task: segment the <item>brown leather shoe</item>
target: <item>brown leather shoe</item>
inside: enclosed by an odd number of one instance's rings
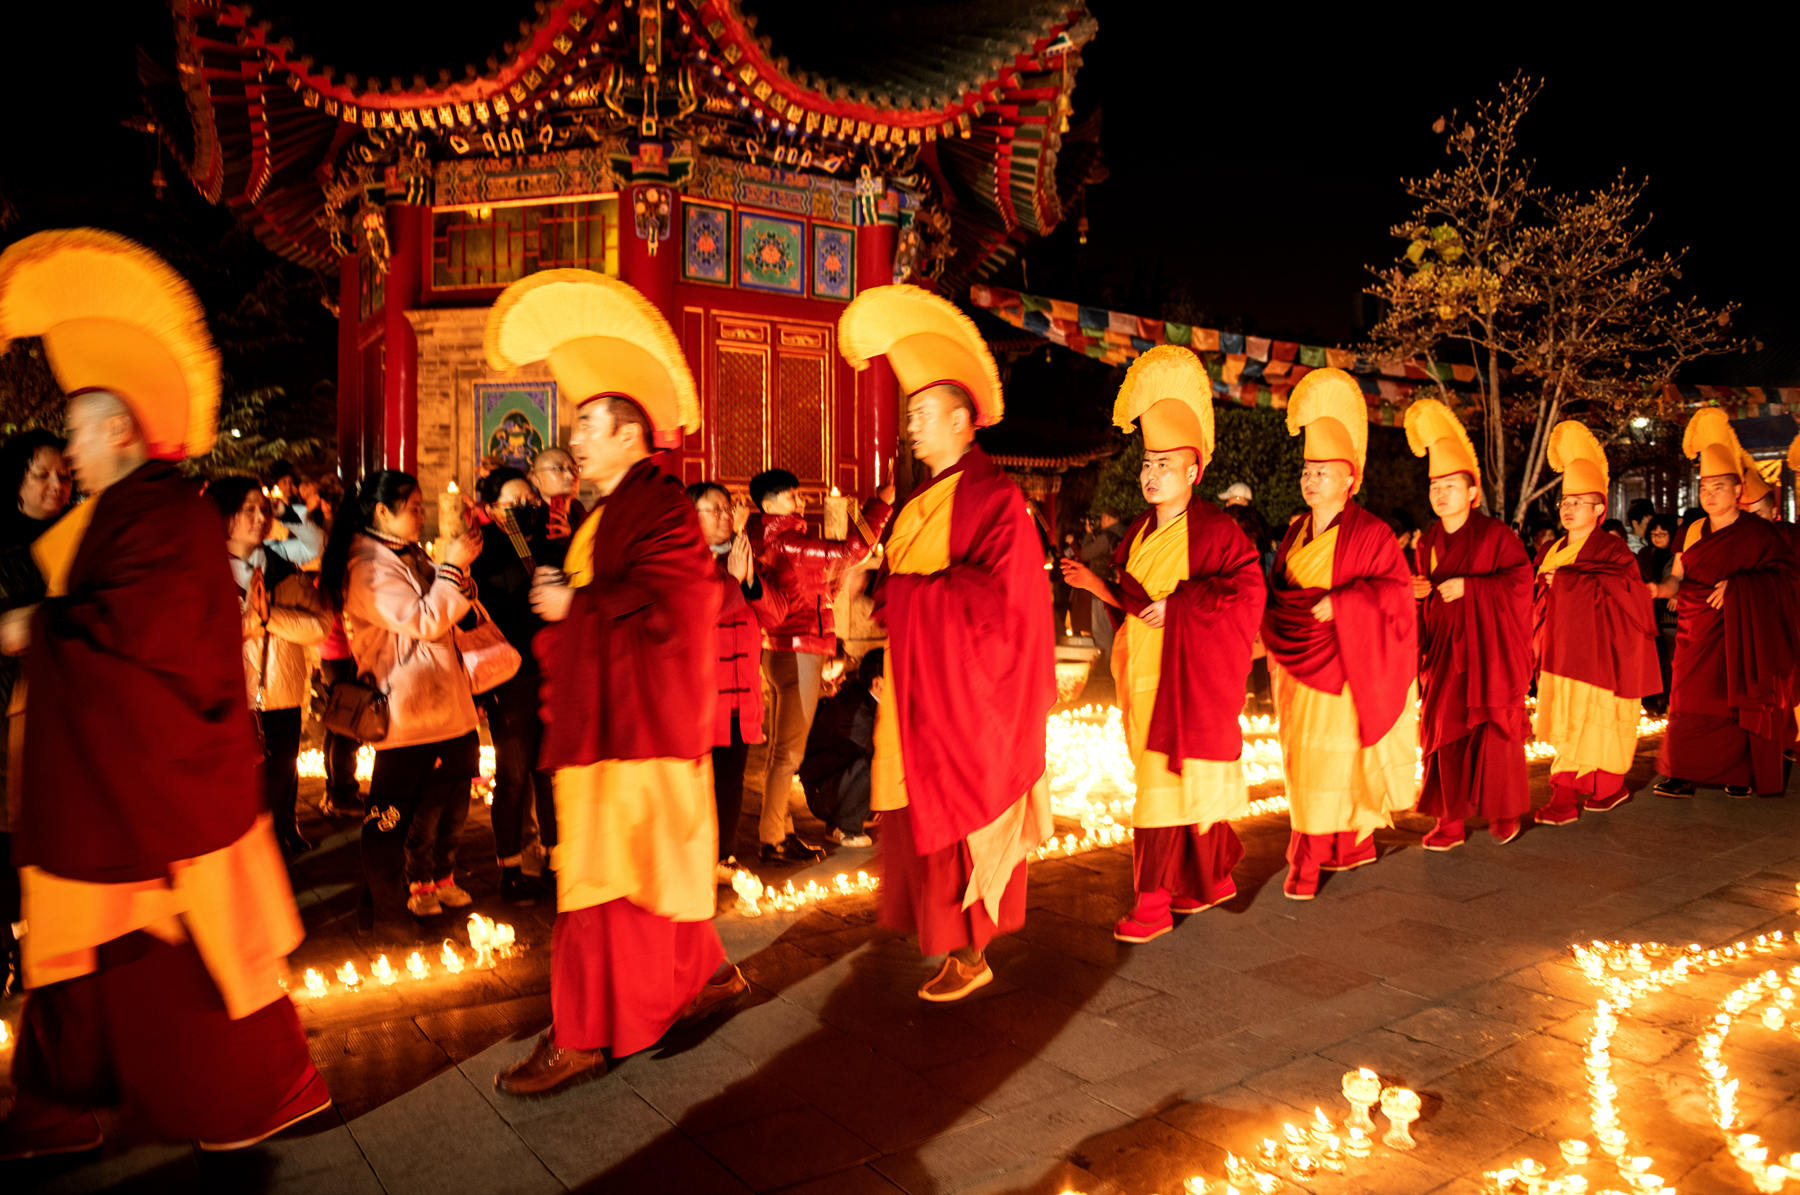
[[[993,981],[993,972],[984,957],[973,964],[964,964],[953,954],[947,956],[938,973],[918,989],[918,997],[926,1002],[945,1003],[960,1001]]]
[[[676,1021],[676,1027],[691,1026],[712,1018],[726,1015],[735,1011],[749,991],[749,985],[738,969],[734,965],[725,979],[710,982],[690,1001]]]
[[[558,1047],[553,1041],[554,1028],[539,1039],[532,1053],[522,1061],[495,1077],[495,1087],[502,1092],[521,1098],[541,1098],[603,1076],[608,1068],[603,1050],[575,1050]]]

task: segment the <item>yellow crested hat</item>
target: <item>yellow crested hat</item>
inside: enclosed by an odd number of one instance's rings
[[[1596,493],[1605,498],[1610,489],[1610,473],[1607,459],[1601,446],[1589,428],[1575,420],[1564,420],[1553,426],[1547,448],[1547,461],[1552,469],[1562,474],[1562,491],[1564,495]]]
[[[1698,458],[1700,476],[1704,477],[1730,475],[1743,481],[1742,451],[1728,415],[1721,407],[1709,406],[1696,410],[1684,430],[1682,449],[1684,456]]]
[[[1404,412],[1404,426],[1409,445],[1416,456],[1429,456],[1428,474],[1433,479],[1467,472],[1478,490],[1481,482],[1478,460],[1464,426],[1447,405],[1437,399],[1425,398],[1414,401]]]
[[[220,360],[207,329],[201,304],[188,282],[156,254],[127,238],[102,230],[79,228],[43,232],[23,239],[0,254],[0,351],[14,337],[39,336],[59,387],[68,395],[97,390],[114,393],[134,415],[152,458],[174,460],[207,454],[214,444],[220,392]]]
[[[598,272],[576,269],[556,269],[537,272],[506,287],[490,311],[483,344],[489,366],[498,372],[546,361],[564,396],[579,406],[601,397],[626,397],[637,403],[651,420],[656,448],[671,448],[700,427],[699,401],[691,370],[672,329],[654,305],[632,286]]]
[[[1132,363],[1118,392],[1113,413],[1114,422],[1122,431],[1131,432],[1134,419],[1141,425],[1146,451],[1161,452],[1187,448],[1196,451],[1202,470],[1212,459],[1215,441],[1211,381],[1198,357],[1189,348],[1162,344],[1143,353]]]
[[[874,287],[856,296],[840,317],[838,328],[839,349],[847,361],[860,372],[876,357],[886,356],[907,398],[940,383],[954,383],[966,392],[976,408],[976,427],[986,427],[1000,422],[1005,411],[997,364],[974,323],[955,305],[933,293],[907,283]]]
[[[1739,451],[1742,486],[1738,501],[1740,508],[1748,510],[1764,499],[1772,492],[1773,488],[1763,474],[1758,462],[1740,447]],[[1775,462],[1775,467],[1779,469],[1779,462]]]
[[[1368,408],[1360,387],[1351,375],[1340,369],[1327,367],[1310,370],[1293,388],[1288,397],[1286,424],[1290,435],[1299,435],[1305,429],[1304,458],[1309,461],[1341,460],[1350,464],[1354,475],[1352,493],[1360,491],[1363,482],[1368,430]]]

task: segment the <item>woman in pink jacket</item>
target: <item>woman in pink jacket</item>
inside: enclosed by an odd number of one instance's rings
[[[472,607],[473,587],[465,570],[481,550],[480,532],[471,531],[448,542],[443,563],[435,567],[418,543],[424,519],[423,497],[413,476],[389,469],[364,478],[355,499],[338,512],[322,561],[319,592],[341,615],[361,679],[388,695],[388,734],[378,742],[362,834],[366,883],[361,920],[372,922],[376,893],[392,882],[403,849],[408,911],[421,918],[468,906],[473,900],[454,878],[456,839],[467,818],[471,783],[480,766],[476,708],[453,634]]]

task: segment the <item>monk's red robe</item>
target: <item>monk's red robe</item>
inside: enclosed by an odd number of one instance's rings
[[[1670,717],[1657,764],[1665,775],[1704,784],[1749,786],[1761,794],[1784,791],[1781,754],[1793,717],[1797,619],[1796,562],[1780,529],[1763,519],[1742,514],[1722,530],[1712,531],[1709,519],[1696,523],[1680,556],[1684,575],[1678,594],[1678,630],[1671,670]],[[1722,610],[1714,610],[1705,600],[1719,580],[1729,580]]]
[[[164,1136],[219,1142],[246,1138],[320,1105],[326,1098],[293,1006],[274,982],[280,958],[299,943],[299,923],[261,800],[260,758],[243,686],[240,613],[215,511],[170,463],[152,460],[67,517],[88,520],[65,577],[35,614],[25,672],[29,692],[15,853],[26,888],[28,994],[14,1064],[22,1122],[48,1108],[123,1102]]]
[[[1302,683],[1322,692],[1337,693],[1348,684],[1357,709],[1359,744],[1372,747],[1396,724],[1408,699],[1418,671],[1417,616],[1411,590],[1411,574],[1386,522],[1351,502],[1333,523],[1339,534],[1333,558],[1332,620],[1319,622],[1311,609],[1328,591],[1288,583],[1285,561],[1290,550],[1310,535],[1311,518],[1303,513],[1288,526],[1272,570],[1262,632],[1267,654]]]
[[[1184,761],[1239,761],[1244,747],[1239,718],[1254,645],[1268,591],[1255,548],[1235,522],[1208,503],[1195,501],[1185,510],[1186,577],[1165,595],[1160,657],[1152,667],[1157,683],[1144,745],[1154,762],[1177,779],[1161,775],[1153,804],[1166,806],[1178,793],[1189,820],[1177,823],[1167,810],[1145,811],[1144,764],[1139,764],[1140,794],[1133,829],[1134,888],[1141,894],[1165,893],[1210,905],[1232,894],[1230,873],[1242,856],[1242,846],[1228,820],[1202,825],[1193,819],[1202,809],[1218,805],[1223,794],[1185,793]],[[1116,629],[1154,600],[1131,568],[1133,548],[1157,516],[1153,509],[1132,523],[1113,558],[1124,608],[1108,608]],[[1115,674],[1129,679],[1138,673],[1130,654],[1131,634],[1114,636]],[[1129,717],[1137,706],[1126,688],[1119,695]],[[1242,801],[1243,781],[1233,768],[1234,789]],[[1219,783],[1220,777],[1194,778],[1202,784]]]
[[[1019,836],[1011,827],[1012,813],[1044,776],[1047,718],[1056,696],[1045,547],[1022,494],[979,447],[972,447],[961,460],[916,490],[886,531],[891,542],[950,489],[948,516],[940,509],[930,522],[948,518],[947,537],[929,547],[929,571],[899,571],[889,553],[876,580],[874,616],[888,631],[886,664],[891,696],[882,703],[897,732],[903,806],[888,805],[883,725],[877,727],[876,808],[883,812],[883,924],[919,933],[924,954],[984,945],[996,933],[1015,929],[1023,923],[1025,870],[1022,853],[1004,878],[987,874],[1001,858],[1010,863]],[[969,836],[1001,826],[1005,814],[1008,840],[986,860],[972,854]],[[926,527],[926,540],[945,530]]]
[[[715,567],[680,482],[643,460],[588,515],[571,541],[565,566],[576,589],[567,619],[546,625],[532,643],[541,668],[545,733],[540,766],[556,772],[558,913],[553,929],[552,1004],[555,1043],[570,1049],[608,1048],[616,1057],[647,1047],[662,1036],[725,959],[711,920],[716,840],[708,766],[714,731],[716,624],[720,600]]]
[[[1525,702],[1531,679],[1530,630],[1532,581],[1529,560],[1519,538],[1501,522],[1474,510],[1454,534],[1435,522],[1421,537],[1417,555],[1433,587],[1455,577],[1464,578],[1464,597],[1446,603],[1435,588],[1423,599],[1420,744],[1424,759],[1424,778],[1418,808],[1421,813],[1451,822],[1478,815],[1494,821],[1520,818],[1531,809],[1524,747],[1531,729]]]

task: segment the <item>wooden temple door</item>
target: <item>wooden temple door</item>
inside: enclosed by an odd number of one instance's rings
[[[795,473],[804,489],[816,494],[830,489],[833,454],[832,418],[837,358],[832,325],[708,312],[705,349],[704,398],[709,476],[741,492],[752,476],[769,468],[783,468]]]

